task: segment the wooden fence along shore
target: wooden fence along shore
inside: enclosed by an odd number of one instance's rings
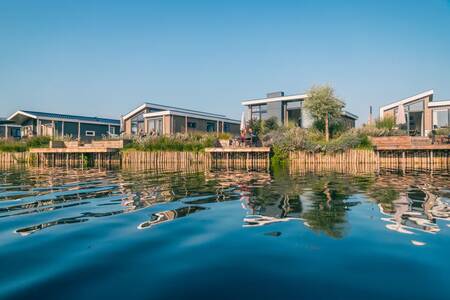
[[[11,166],[23,164],[28,164],[30,159],[30,153],[26,152],[17,152],[13,153],[5,152],[0,152],[0,166]]]
[[[314,170],[314,166],[322,168],[337,169],[341,166],[355,165],[374,170],[385,169],[414,170],[446,170],[450,168],[450,150],[421,150],[399,151],[349,150],[344,152],[327,154],[321,153],[311,153],[302,151],[290,153],[289,158],[291,167],[298,169],[305,168]]]
[[[120,167],[138,166],[144,168],[185,168],[200,165],[204,168],[245,169],[250,170],[264,170],[269,168],[270,164],[268,152],[190,152],[155,152],[125,151],[123,152],[88,153],[12,153],[0,152],[0,166],[8,166],[22,164],[42,166],[77,167],[84,166],[107,167],[115,166]],[[350,170],[368,172],[383,169],[416,170],[445,170],[450,169],[450,150],[419,151],[421,150],[405,151],[349,150],[344,152],[327,154],[321,153],[311,153],[302,151],[290,152],[289,157],[289,164],[292,170]]]

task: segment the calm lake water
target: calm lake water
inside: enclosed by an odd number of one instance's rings
[[[271,174],[199,170],[187,172],[175,172],[156,170],[118,170],[10,169],[0,171],[0,299],[177,299],[181,298],[214,299],[450,299],[450,178],[447,173],[430,175],[421,173],[407,175],[387,174],[344,175],[332,173],[312,174],[290,174],[280,169]]]

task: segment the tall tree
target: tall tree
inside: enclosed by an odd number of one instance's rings
[[[304,106],[315,120],[323,122],[325,125],[325,138],[328,143],[329,140],[329,128],[330,120],[341,117],[342,110],[345,106],[343,102],[335,96],[333,88],[327,85],[321,86],[314,86],[308,91]]]

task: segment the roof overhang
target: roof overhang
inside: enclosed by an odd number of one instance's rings
[[[144,118],[153,118],[165,116],[169,115],[187,117],[201,119],[213,121],[220,121],[235,124],[240,124],[240,121],[221,117],[215,117],[215,115],[210,115],[190,113],[183,111],[170,110],[166,110],[164,111],[154,112],[143,114]]]
[[[356,120],[359,118],[358,116],[347,111],[343,111],[342,113],[342,117],[343,116]]]
[[[448,101],[439,101],[433,102],[433,101],[428,103],[428,107],[435,108],[435,107],[450,106],[450,100],[446,100]]]
[[[17,111],[7,118],[7,120],[11,121],[18,116],[21,115],[31,118],[35,119],[37,118],[36,116],[19,110],[20,111]]]
[[[434,92],[433,90],[429,90],[415,95],[398,101],[387,105],[380,108],[380,117],[382,116],[384,111],[397,107],[400,105],[404,105],[404,104],[430,96],[434,94]]]
[[[296,94],[294,95],[284,96],[269,98],[263,98],[259,99],[247,100],[242,102],[242,105],[246,106],[253,105],[268,103],[284,101],[286,101],[301,100],[307,98],[307,94]]]
[[[208,113],[194,110],[180,108],[169,106],[151,103],[146,102],[138,107],[127,114],[121,119],[125,120],[128,119],[136,114],[146,108],[150,108],[159,109],[165,111],[170,111],[174,110],[187,113],[192,113],[200,115],[210,116],[214,116],[220,118],[225,118],[225,115],[212,113]]]
[[[7,118],[7,120],[12,121],[13,121],[18,124],[20,124],[24,122],[26,118],[30,118],[34,119],[45,120],[57,121],[66,122],[81,123],[86,124],[105,125],[116,126],[120,126],[120,123],[106,122],[102,122],[83,120],[66,118],[48,117],[39,117],[35,115],[22,111],[19,110],[11,115],[11,116]]]

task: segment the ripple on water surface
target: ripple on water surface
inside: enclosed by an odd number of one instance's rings
[[[266,297],[271,298],[283,297],[326,298],[332,293],[337,298],[358,298],[363,292],[366,298],[380,299],[417,298],[437,299],[450,292],[446,279],[449,273],[448,254],[450,247],[450,182],[447,174],[425,174],[397,175],[314,173],[292,174],[278,170],[274,173],[209,171],[188,170],[175,172],[160,170],[99,170],[31,169],[12,169],[0,171],[0,257],[5,263],[0,274],[0,298],[29,298],[38,293],[47,299],[64,297],[68,298],[99,297],[157,298],[202,297],[204,290],[221,291],[216,298]],[[410,285],[411,280],[422,284]]]

